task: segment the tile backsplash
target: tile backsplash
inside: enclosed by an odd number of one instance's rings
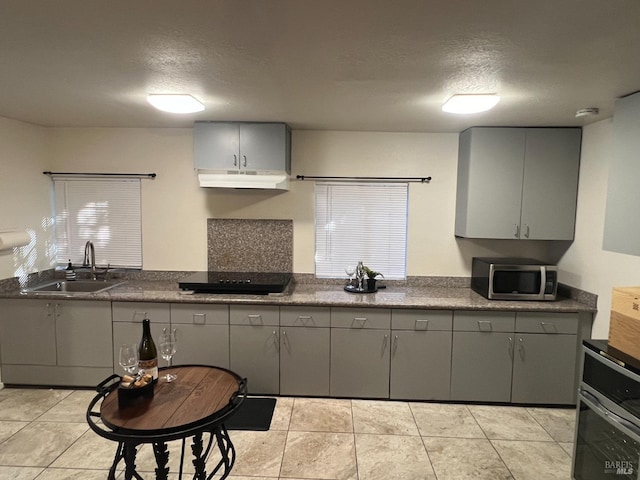
[[[207,223],[208,269],[218,271],[293,272],[293,220],[235,219],[219,219],[209,218]]]

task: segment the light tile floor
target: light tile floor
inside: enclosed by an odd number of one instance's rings
[[[280,397],[269,432],[232,431],[231,436],[238,453],[231,480],[430,480],[569,479],[575,414],[573,409],[536,408],[408,402]],[[85,410],[95,392],[65,390],[0,388],[0,480],[22,480],[105,479],[115,451],[115,444],[100,437],[87,427]],[[136,464],[146,479],[154,479],[152,450],[146,446],[139,451]],[[171,469],[177,469],[177,455],[171,454]],[[175,452],[179,445],[171,445],[171,451]]]

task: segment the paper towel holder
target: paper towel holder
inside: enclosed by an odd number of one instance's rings
[[[19,231],[15,229],[11,230],[0,229],[0,251],[10,250],[17,247],[22,247],[29,244],[32,241],[31,236],[27,230]]]

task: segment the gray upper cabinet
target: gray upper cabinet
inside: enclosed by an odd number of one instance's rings
[[[615,112],[613,118],[613,156],[609,170],[606,211],[605,217],[603,249],[631,255],[640,255],[640,223],[638,215],[638,205],[640,205],[640,188],[638,188],[638,178],[640,178],[640,162],[638,162],[638,154],[640,147],[640,92],[617,100],[615,104]]]
[[[460,133],[455,236],[471,238],[549,240],[573,240],[574,233],[581,140],[581,128],[507,128],[474,127]]]
[[[273,171],[290,173],[291,131],[285,123],[253,123],[231,122],[195,122],[194,127],[194,160],[196,169],[233,172],[256,171]]]

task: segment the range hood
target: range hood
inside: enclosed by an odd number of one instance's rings
[[[260,189],[289,190],[289,175],[284,172],[272,173],[250,172],[243,173],[233,172],[216,173],[199,171],[198,176],[200,187],[226,188],[247,189]]]

